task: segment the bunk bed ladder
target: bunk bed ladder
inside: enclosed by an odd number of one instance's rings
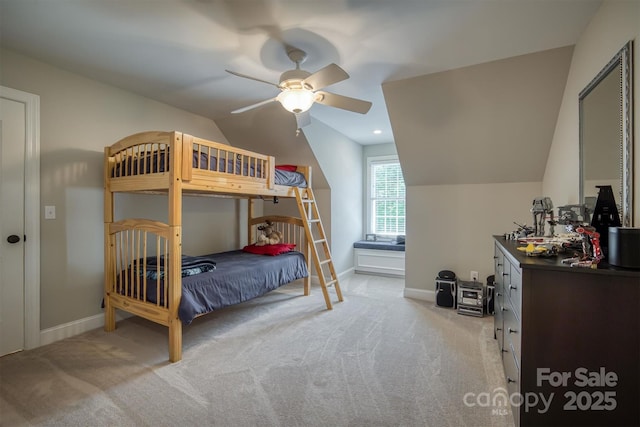
[[[331,256],[328,244],[313,192],[310,188],[301,188],[295,187],[295,194],[300,214],[302,218],[308,242],[311,249],[311,254],[320,283],[325,300],[327,309],[332,309],[332,305],[328,291],[328,287],[333,286],[339,301],[343,301],[343,298],[338,279]],[[318,246],[322,246],[322,251],[319,251]]]

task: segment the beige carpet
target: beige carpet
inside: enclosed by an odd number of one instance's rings
[[[476,403],[475,396],[505,387],[498,349],[492,333],[493,317],[477,318],[458,315],[454,310],[437,307],[432,303],[402,298],[403,280],[355,274],[341,283],[346,302],[335,304],[333,311],[326,311],[320,289],[313,288],[311,297],[302,296],[300,283],[291,284],[258,299],[202,317],[184,329],[183,361],[168,364],[166,329],[136,317],[119,322],[116,332],[106,333],[99,329],[43,347],[0,358],[0,425],[115,426],[513,426],[511,414],[501,408],[465,404],[465,394],[467,402]]]

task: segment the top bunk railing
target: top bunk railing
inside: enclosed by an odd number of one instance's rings
[[[276,189],[274,157],[211,141],[178,132],[162,132],[150,131],[136,134],[126,137],[105,149],[105,185],[109,191],[130,191],[165,190],[172,184],[179,182],[185,190],[199,192],[222,192],[256,194],[269,194]],[[310,167],[301,167],[298,170],[310,184]]]
[[[183,154],[183,158],[188,164],[189,160],[188,153],[193,152],[192,168],[187,167],[190,165],[183,163],[184,178],[188,180],[192,178],[187,171],[197,172],[202,171],[211,171],[254,178],[261,180],[269,180],[270,167],[274,167],[272,157],[214,142],[194,137],[189,138],[185,138],[185,148]]]

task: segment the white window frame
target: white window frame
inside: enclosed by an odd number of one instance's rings
[[[366,197],[366,227],[365,234],[375,234],[373,224],[372,201],[372,165],[383,163],[399,163],[399,157],[396,155],[386,155],[382,156],[373,156],[367,158]],[[380,236],[394,237],[398,234],[376,234]],[[406,232],[406,192],[405,194],[405,234]]]

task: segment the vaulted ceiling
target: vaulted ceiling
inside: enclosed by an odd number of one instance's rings
[[[334,61],[350,74],[351,78],[326,88],[332,92],[372,101],[374,106],[366,116],[321,105],[314,105],[311,110],[312,120],[319,120],[361,144],[392,142],[396,132],[404,133],[397,124],[419,114],[414,110],[403,108],[389,114],[385,100],[382,88],[384,83],[561,47],[574,44],[602,1],[598,0],[335,0],[315,1],[293,0],[134,0],[122,1],[90,0],[0,0],[0,44],[4,47],[71,71],[227,124],[230,111],[275,96],[279,89],[266,84],[229,75],[225,68],[277,83],[280,73],[294,67],[285,54],[284,45],[291,45],[305,50],[309,57],[302,67],[313,72]],[[255,115],[270,115],[269,107],[233,117],[234,127],[244,118],[248,126]],[[295,144],[295,121],[285,118],[280,126],[290,127],[291,144]],[[442,89],[430,79],[424,88],[445,96]],[[380,135],[373,134],[374,129],[383,130]]]

